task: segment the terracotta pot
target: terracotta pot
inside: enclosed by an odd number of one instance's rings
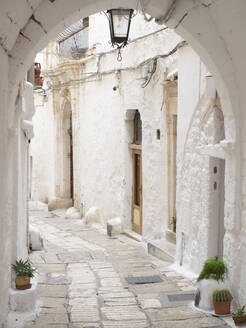
[[[15,280],[16,288],[16,289],[21,290],[23,290],[31,288],[30,279],[30,277],[26,276],[17,276]]]
[[[214,305],[215,314],[222,315],[230,314],[230,309],[231,301],[227,301],[229,302],[215,302],[213,303]]]
[[[35,85],[38,86],[43,86],[43,77],[35,77]]]
[[[243,317],[233,318],[234,322],[236,325],[240,325],[246,322],[246,316]]]

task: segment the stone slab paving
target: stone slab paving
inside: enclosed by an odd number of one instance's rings
[[[144,245],[123,235],[111,238],[106,235],[106,230],[99,226],[93,227],[86,226],[79,220],[66,220],[62,212],[50,213],[43,210],[32,210],[30,214],[30,220],[33,226],[37,227],[44,237],[44,250],[30,253],[30,258],[38,269],[38,297],[41,302],[41,311],[38,317],[34,320],[25,324],[25,328],[165,328],[193,328],[208,327],[213,328],[228,327],[225,322],[220,319],[206,315],[193,309],[191,298],[195,290],[194,282],[171,270],[168,266],[169,264],[147,255]],[[138,282],[147,277],[160,277],[156,283],[143,283],[133,284],[133,277],[137,277]]]

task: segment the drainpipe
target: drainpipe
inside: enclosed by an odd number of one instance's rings
[[[29,177],[30,167],[29,163],[30,161],[29,157],[30,149],[30,142],[34,135],[33,128],[33,124],[31,121],[23,120],[22,123],[22,129],[27,140],[27,144],[26,163],[27,167],[26,180],[27,185],[26,200],[26,216],[27,220],[26,224],[26,244],[27,250],[29,253],[29,194],[30,190],[29,185]]]

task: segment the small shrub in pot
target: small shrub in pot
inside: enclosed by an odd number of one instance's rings
[[[203,267],[203,268],[197,280],[198,281],[202,280],[203,279],[214,279],[218,281],[223,281],[227,274],[227,267],[223,260],[219,260],[218,257],[213,257],[215,258],[210,258],[205,261]]]
[[[33,278],[37,269],[33,267],[31,263],[28,259],[25,261],[21,259],[19,260],[17,260],[15,264],[12,264],[12,268],[16,275],[15,283],[16,285],[16,289],[22,290],[31,288],[30,279],[31,278]]]
[[[228,288],[218,288],[214,290],[212,296],[214,307],[215,313],[219,315],[225,315],[230,313],[230,307],[232,299],[232,296]]]
[[[236,325],[240,325],[245,323],[246,321],[246,313],[244,309],[245,309],[245,305],[243,306],[239,308],[238,308],[236,312],[232,312],[232,317]]]

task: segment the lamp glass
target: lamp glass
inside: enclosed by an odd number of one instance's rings
[[[130,10],[117,9],[113,9],[115,10],[112,10],[112,18],[113,22],[114,36],[117,38],[126,38],[128,33],[128,27],[130,19]]]

